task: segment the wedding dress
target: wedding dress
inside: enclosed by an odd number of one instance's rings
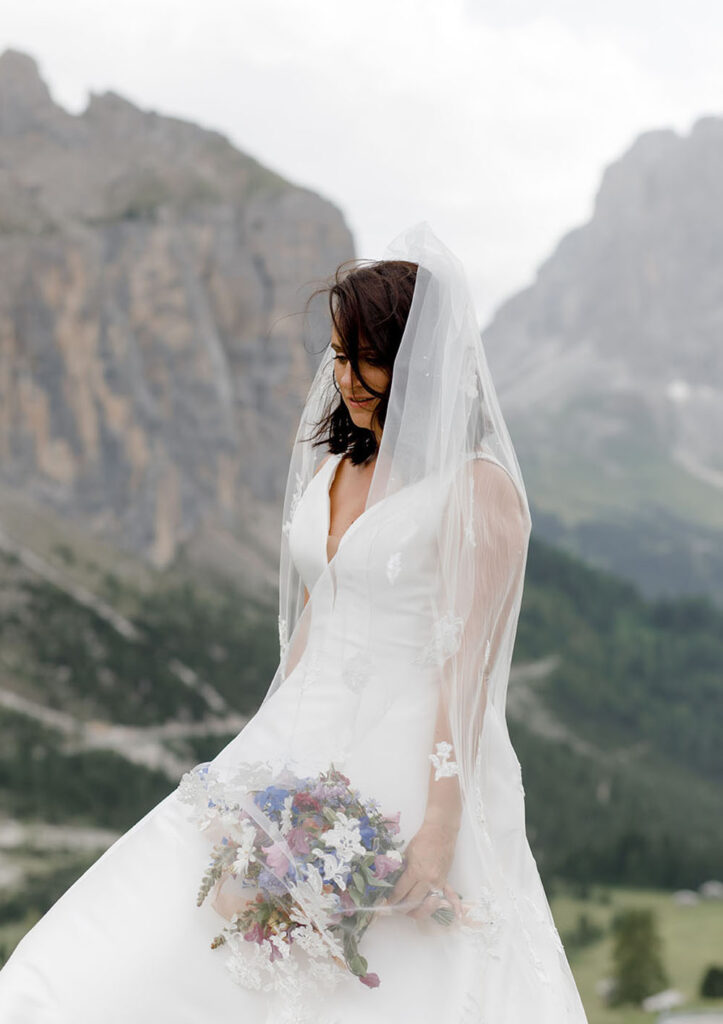
[[[448,881],[471,908],[465,926],[416,921],[406,913],[377,913],[361,939],[360,950],[381,979],[378,987],[366,987],[352,973],[337,971],[331,984],[297,971],[280,987],[260,983],[257,968],[231,969],[225,948],[209,948],[223,921],[211,903],[195,904],[199,883],[209,860],[209,841],[192,812],[203,772],[213,771],[220,780],[274,778],[285,770],[312,777],[334,765],[364,794],[398,819],[400,839],[410,840],[424,818],[442,666],[461,643],[439,608],[440,524],[450,505],[450,474],[462,470],[465,497],[471,497],[468,470],[507,474],[509,465],[483,445],[452,466],[437,465],[371,501],[341,537],[335,554],[329,559],[330,489],[342,457],[338,452],[291,476],[285,507],[284,543],[288,545],[287,573],[296,574],[311,597],[291,630],[280,614],[281,664],[263,704],[241,732],[210,762],[185,775],[181,784],[117,841],[61,897],[20,942],[0,974],[0,1022],[10,1024],[214,1024],[239,1019],[254,1024],[354,1024],[414,1022],[442,1024],[586,1024],[585,1014],[526,838],[520,765],[507,734],[503,703],[491,688],[475,746],[475,775],[464,777],[464,736],[454,727],[460,782],[469,786]],[[437,750],[436,764],[448,776],[450,750]],[[463,539],[479,552],[485,537],[467,530]],[[289,588],[282,586],[282,610],[290,608]]]

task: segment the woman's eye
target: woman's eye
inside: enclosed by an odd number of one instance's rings
[[[335,358],[336,361],[341,360],[346,360],[346,357],[341,355],[336,354],[334,358]]]

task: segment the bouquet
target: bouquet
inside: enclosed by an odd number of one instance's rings
[[[180,798],[195,803],[201,814],[199,825],[214,842],[210,863],[203,877],[197,899],[199,907],[214,890],[214,907],[231,922],[211,943],[212,948],[228,943],[238,955],[231,967],[240,983],[263,988],[262,976],[289,969],[293,951],[303,951],[311,974],[320,978],[336,971],[349,972],[370,988],[380,985],[379,975],[368,970],[368,962],[359,951],[359,943],[374,913],[374,908],[405,869],[399,836],[399,815],[385,816],[374,799],[365,799],[334,766],[315,776],[300,778],[287,769],[263,787],[244,790],[239,800],[239,786],[224,786],[205,763],[183,777]],[[432,915],[448,924],[445,907]]]

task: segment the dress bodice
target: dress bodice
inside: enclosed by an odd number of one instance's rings
[[[311,597],[312,609],[308,645],[318,644],[321,650],[355,664],[359,673],[382,663],[388,668],[396,664],[435,665],[434,651],[428,648],[435,621],[435,583],[438,564],[434,506],[440,504],[439,490],[427,479],[403,488],[366,508],[340,537],[336,553],[327,563],[327,542],[330,520],[330,488],[342,455],[333,453],[309,482],[298,503],[289,531],[289,545],[292,559]]]

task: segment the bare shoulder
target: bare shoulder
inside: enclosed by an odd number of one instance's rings
[[[511,514],[518,513],[523,511],[521,498],[516,485],[507,470],[497,460],[480,456],[471,460],[471,466],[470,470],[474,484],[475,491],[494,501],[496,507]]]

